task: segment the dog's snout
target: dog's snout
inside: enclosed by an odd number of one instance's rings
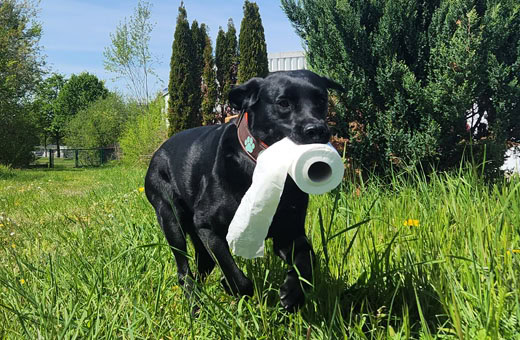
[[[303,129],[303,133],[306,139],[310,142],[322,143],[326,143],[329,139],[330,138],[329,133],[327,126],[326,126],[322,124],[307,124]]]

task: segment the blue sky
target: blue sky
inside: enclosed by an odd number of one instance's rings
[[[49,70],[67,75],[87,71],[106,81],[107,88],[127,93],[124,83],[112,81],[113,76],[103,69],[103,49],[111,43],[109,35],[125,17],[130,18],[138,0],[41,0],[39,19],[43,26],[43,34],[41,42]],[[157,91],[167,85],[172,42],[180,0],[151,0],[152,22],[156,24],[151,38],[150,49],[158,59],[155,69],[161,79],[151,86]],[[257,0],[265,32],[268,53],[303,50],[302,44],[280,6],[280,2],[273,0]],[[219,26],[227,29],[228,18],[232,18],[238,32],[243,14],[243,0],[184,0],[190,24],[194,19],[201,23],[205,23],[210,29],[210,36],[214,45]]]

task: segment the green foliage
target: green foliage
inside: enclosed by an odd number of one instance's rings
[[[224,63],[225,64],[224,58],[225,60],[226,38],[226,32],[220,26],[219,29],[216,40],[215,55],[216,76],[219,86],[224,83],[225,73],[226,75]],[[220,87],[219,92],[220,94]]]
[[[191,27],[192,36],[194,47],[194,65],[193,63],[194,71],[194,77],[196,82],[201,86],[202,82],[202,76],[204,68],[204,60],[203,55],[206,42],[206,25],[202,24],[198,27],[198,22],[194,20]],[[195,91],[194,96],[194,112],[196,112],[194,119],[193,126],[200,126],[202,123],[202,118],[201,107],[203,96],[202,91],[202,87],[201,87]]]
[[[93,102],[100,98],[104,98],[108,95],[108,91],[105,87],[103,82],[94,75],[84,72],[78,75],[73,74],[70,79],[66,82],[60,90],[53,106],[54,112],[50,128],[51,134],[57,146],[58,150],[57,154],[60,155],[60,150],[59,145],[65,133],[65,129],[70,119],[75,116],[78,111],[86,109]]]
[[[16,106],[10,113],[11,116],[3,119],[0,128],[0,164],[9,165],[15,167],[25,167],[34,160],[34,156],[32,152],[38,144],[39,140],[38,135],[38,130],[31,120],[24,116],[22,110],[18,111],[13,111],[17,109]]]
[[[168,129],[166,123],[166,119],[164,98],[159,95],[154,101],[149,104],[147,111],[136,116],[126,124],[125,130],[119,141],[119,143],[122,153],[122,159],[123,163],[131,165],[148,165],[152,155],[155,151],[168,137]]]
[[[31,110],[29,103],[42,73],[41,67],[43,62],[39,52],[39,40],[41,36],[41,26],[35,21],[36,15],[36,9],[28,2],[12,0],[0,1],[0,137],[0,164],[11,165],[16,167],[28,165],[33,158],[31,151],[38,142],[38,132],[35,119],[28,114]]]
[[[202,124],[205,125],[213,124],[217,123],[217,117],[215,113],[217,98],[217,93],[218,89],[216,79],[216,75],[213,54],[211,40],[207,33],[205,33],[205,44],[203,56],[203,61],[204,65],[202,77],[202,105],[201,109],[202,117]]]
[[[126,19],[116,27],[115,33],[110,33],[111,45],[105,48],[103,53],[104,57],[104,66],[106,70],[115,74],[117,79],[124,78],[128,81],[127,86],[132,92],[135,99],[143,105],[147,104],[150,100],[149,89],[148,85],[150,76],[156,76],[155,72],[152,66],[153,57],[149,49],[149,44],[154,25],[150,23],[151,11],[150,12],[151,5],[148,1],[139,0],[133,14],[127,23]]]
[[[172,53],[170,65],[170,75],[168,89],[169,96],[168,105],[169,135],[190,128],[200,125],[200,79],[196,70],[197,64],[196,52],[197,48],[193,40],[193,36],[188,23],[186,10],[181,3],[177,20],[172,47]]]
[[[254,77],[265,77],[268,73],[268,67],[267,50],[262,22],[260,16],[258,5],[256,3],[246,0],[243,7],[244,13],[240,28],[239,47],[240,54],[239,58],[238,77],[238,83],[242,83]]]
[[[66,117],[72,117],[79,111],[85,109],[99,98],[105,98],[109,93],[103,82],[94,75],[87,72],[84,72],[78,75],[73,74],[60,91],[57,98],[57,103],[60,114]]]
[[[232,19],[228,19],[227,33],[220,28],[217,36],[215,56],[215,63],[217,68],[218,94],[218,104],[220,105],[221,117],[221,122],[224,122],[226,114],[231,109],[228,100],[228,95],[232,86],[236,84],[238,68],[238,45],[236,35],[236,30]]]
[[[36,89],[36,94],[32,106],[33,115],[35,123],[39,131],[40,139],[40,143],[46,147],[48,140],[52,133],[52,123],[57,111],[57,98],[60,91],[63,87],[66,81],[63,75],[54,72],[53,74],[39,83]]]
[[[66,127],[64,140],[67,146],[77,148],[91,148],[114,147],[117,143],[124,129],[125,124],[138,111],[137,107],[132,108],[123,101],[121,97],[115,94],[110,94],[105,98],[101,98],[89,105],[87,108],[80,111],[69,120]]]
[[[450,1],[349,1],[315,0],[304,1],[282,0],[283,8],[307,46],[308,63],[312,69],[339,81],[348,91],[337,99],[336,133],[349,139],[347,154],[364,168],[372,168],[385,173],[392,166],[401,168],[421,166],[426,170],[432,165],[440,170],[457,166],[465,153],[472,154],[476,163],[487,160],[486,169],[492,174],[502,165],[506,141],[520,141],[520,4],[514,0],[488,2],[464,0]]]

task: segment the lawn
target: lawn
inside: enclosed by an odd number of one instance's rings
[[[307,229],[316,251],[314,288],[308,293],[306,306],[296,314],[286,314],[280,307],[277,290],[285,275],[284,265],[272,252],[272,244],[267,243],[266,258],[237,261],[256,285],[255,297],[248,299],[237,299],[227,295],[220,285],[221,271],[215,270],[198,292],[203,305],[198,317],[191,317],[191,304],[177,284],[174,260],[155,219],[154,213],[141,190],[145,169],[111,165],[101,168],[12,170],[0,169],[0,339],[120,338],[151,339],[382,339],[393,338],[520,339],[520,181],[516,179],[494,184],[485,184],[474,171],[435,175],[427,180],[418,175],[397,175],[385,183],[377,179],[365,180],[353,176],[339,189],[327,195],[312,197],[307,218]]]

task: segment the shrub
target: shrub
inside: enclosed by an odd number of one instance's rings
[[[13,167],[24,167],[29,165],[34,159],[34,155],[32,152],[39,141],[38,134],[36,127],[31,121],[24,116],[21,111],[10,116],[8,114],[0,125],[0,164],[9,165]]]
[[[427,170],[433,164],[439,169],[456,167],[465,153],[471,151],[478,165],[485,159],[490,172],[495,172],[502,164],[507,141],[518,141],[520,137],[520,14],[520,4],[516,1],[425,0],[391,1],[282,0],[282,6],[307,46],[308,63],[312,69],[339,81],[348,91],[339,98],[336,119],[336,133],[349,139],[348,154],[363,167],[385,172],[392,167],[422,166]]]
[[[153,152],[168,138],[168,128],[166,123],[165,104],[162,96],[158,96],[155,101],[149,104],[148,109],[145,113],[136,116],[127,123],[125,130],[119,142],[122,153],[122,161],[126,164],[148,164]]]
[[[121,97],[115,94],[111,94],[104,99],[99,99],[85,109],[80,111],[68,122],[66,130],[65,142],[69,147],[84,148],[90,148],[111,147],[116,145],[123,132],[126,121],[135,114],[136,109],[131,110],[129,105],[125,104]]]

